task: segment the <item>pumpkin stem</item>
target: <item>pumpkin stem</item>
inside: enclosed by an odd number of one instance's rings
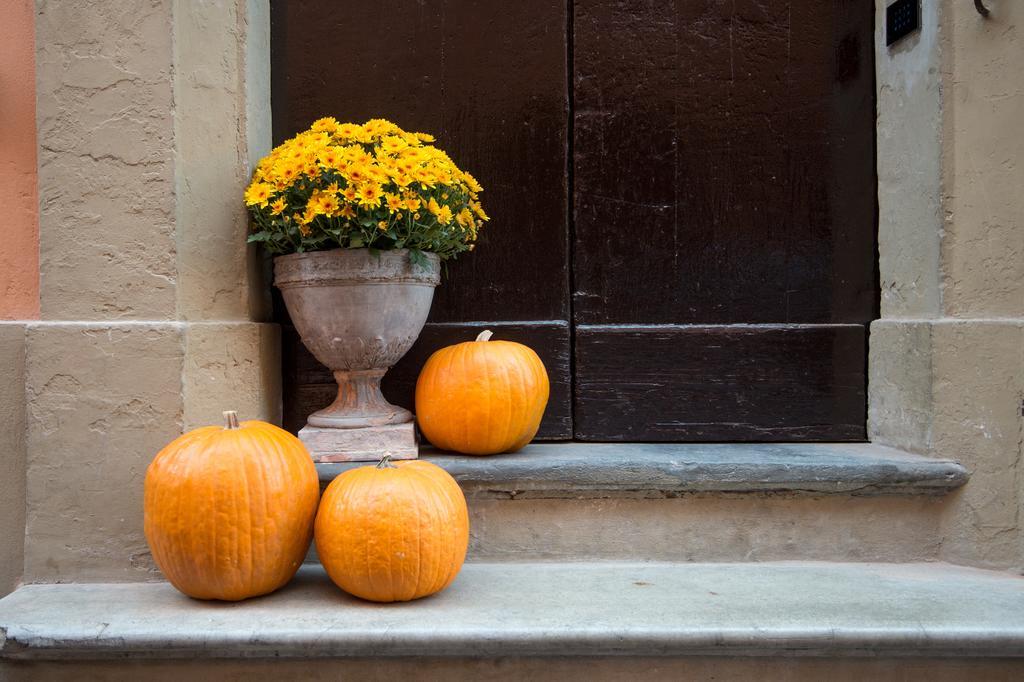
[[[375,467],[379,469],[392,468],[397,468],[391,461],[391,454],[384,454],[380,461]]]
[[[240,428],[237,416],[237,412],[232,410],[227,411],[222,412],[226,422],[225,430],[237,429]]]
[[[494,334],[489,330],[484,330],[476,337],[475,341],[482,342],[489,341]]]

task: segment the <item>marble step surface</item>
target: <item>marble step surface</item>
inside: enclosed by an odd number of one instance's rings
[[[25,585],[0,601],[0,664],[18,665],[27,661],[136,660],[394,658],[587,657],[787,657],[967,659],[1024,657],[1024,577],[942,564],[793,563],[583,563],[469,563],[447,591],[415,602],[382,605],[360,601],[336,589],[319,567],[305,566],[291,584],[275,594],[238,603],[201,602],[184,597],[166,583]]]

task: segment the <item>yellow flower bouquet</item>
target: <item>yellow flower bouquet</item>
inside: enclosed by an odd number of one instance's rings
[[[259,162],[243,198],[253,217],[253,227],[247,241],[260,243],[273,255],[341,248],[408,249],[414,260],[422,260],[425,251],[447,259],[472,248],[481,224],[488,219],[477,198],[483,187],[469,174],[459,169],[445,152],[429,144],[435,139],[426,133],[410,133],[383,119],[373,119],[363,124],[341,123],[330,117],[317,120],[309,129],[284,142]]]

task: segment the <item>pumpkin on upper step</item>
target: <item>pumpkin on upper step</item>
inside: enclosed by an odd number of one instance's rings
[[[320,560],[333,582],[348,593],[364,599],[380,602],[409,601],[441,591],[453,581],[461,568],[468,548],[469,524],[466,502],[460,487],[445,470],[426,461],[412,460],[391,463],[386,456],[380,464],[348,470],[334,479],[325,492],[315,521],[315,541]]]
[[[174,587],[193,598],[234,601],[271,592],[288,583],[301,565],[310,543],[319,496],[319,483],[315,467],[305,446],[294,435],[263,421],[243,421],[240,425],[234,412],[226,412],[227,427],[211,426],[197,429],[178,437],[156,455],[145,477],[144,528],[155,562]]]
[[[417,418],[422,434],[437,448],[466,454],[483,455],[517,451],[528,444],[537,433],[549,396],[549,380],[543,363],[534,351],[525,345],[508,341],[491,341],[491,331],[483,331],[476,340],[439,349],[426,361],[417,381],[415,402]]]

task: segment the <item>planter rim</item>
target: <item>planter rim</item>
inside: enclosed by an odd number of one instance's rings
[[[434,287],[440,283],[440,258],[432,252],[423,252],[426,262],[425,266],[412,263],[409,249],[381,250],[371,254],[370,249],[338,249],[277,255],[274,260],[275,285],[279,288],[322,286],[354,285],[376,283],[395,283],[420,285]]]

